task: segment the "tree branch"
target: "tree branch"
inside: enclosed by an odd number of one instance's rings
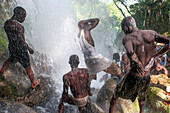
[[[113,1],[116,6],[121,12],[124,17],[126,17],[121,8],[116,4],[115,0],[113,0]]]
[[[124,6],[130,15],[132,16],[131,12],[129,10],[122,0],[117,0],[120,1],[123,6],[124,4]]]

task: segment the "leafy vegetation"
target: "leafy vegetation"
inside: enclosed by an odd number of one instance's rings
[[[0,0],[0,53],[4,52],[7,48],[7,46],[8,42],[7,37],[3,28],[5,20],[10,18],[12,14],[13,6],[14,1],[12,0]]]

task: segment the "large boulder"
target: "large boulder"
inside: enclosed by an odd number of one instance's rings
[[[36,111],[29,107],[23,104],[14,102],[6,102],[5,100],[1,99],[0,100],[0,113],[36,113]]]
[[[85,108],[82,112],[83,113],[105,113],[105,111],[101,108],[94,102],[89,98],[88,102]]]
[[[117,84],[118,80],[117,78],[110,78],[110,79],[106,81],[106,82],[102,87],[99,92],[97,96],[97,100],[96,101],[97,105],[98,105],[106,112],[110,111],[109,110],[110,102],[114,92],[114,90]],[[115,109],[115,113],[135,113],[139,112],[139,108],[137,98],[134,103],[130,100],[123,99],[119,98],[118,100],[118,104],[117,104]]]
[[[165,101],[167,102],[169,101],[170,103],[170,96],[165,94],[165,92],[168,92],[167,87],[170,87],[170,77],[169,79],[166,75],[162,74],[159,74],[161,75],[152,75],[151,78],[151,86],[148,93],[149,101],[150,107],[151,105],[151,111],[152,109],[156,110],[156,113],[160,113],[161,112],[165,113],[169,113],[170,109],[170,106],[165,104],[166,103],[162,103]],[[170,91],[169,92],[170,94]]]
[[[55,93],[55,89],[56,90],[54,81],[49,77],[44,77],[42,76],[38,78],[41,80],[39,85],[36,88],[32,89],[29,90],[29,94],[28,92],[25,96],[21,97],[19,97],[15,100],[21,103],[23,103],[29,106],[32,106],[42,102],[49,98],[49,97]]]
[[[0,92],[0,96],[7,99],[10,99],[16,96],[22,96],[26,95],[29,90],[31,87],[31,83],[29,77],[26,73],[25,69],[19,64],[11,64],[4,72],[0,79],[0,89],[4,91]],[[4,94],[5,93],[7,94]]]

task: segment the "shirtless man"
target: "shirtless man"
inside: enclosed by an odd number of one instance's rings
[[[33,88],[34,88],[40,83],[40,79],[38,79],[35,83],[34,80],[34,75],[30,65],[30,61],[28,52],[28,50],[30,54],[33,54],[34,52],[34,50],[30,48],[26,42],[25,41],[24,31],[25,32],[24,26],[21,25],[21,23],[23,23],[25,21],[26,13],[25,9],[21,7],[17,7],[15,8],[14,9],[14,14],[11,19],[7,20],[4,25],[4,28],[8,38],[9,42],[8,48],[9,50],[10,55],[8,59],[4,62],[3,66],[0,71],[0,77],[3,74],[4,70],[8,67],[10,63],[14,63],[18,62],[26,69],[27,73],[28,74],[31,81],[32,87]]]
[[[76,41],[80,49],[84,55],[85,62],[88,69],[90,75],[95,75],[99,72],[104,71],[111,74],[111,75],[118,76],[120,78],[122,77],[121,70],[117,63],[113,62],[107,58],[104,57],[96,51],[94,42],[91,35],[90,31],[95,28],[98,24],[99,23],[99,19],[98,18],[94,18],[92,19],[82,20],[78,23],[79,31],[79,32],[76,38]]]
[[[63,92],[61,100],[58,109],[59,107],[59,113],[63,113],[64,111],[64,102],[66,102],[70,104],[75,105],[77,106],[80,112],[83,110],[86,105],[88,101],[88,95],[91,96],[92,96],[92,94],[90,90],[90,82],[89,77],[88,70],[84,68],[78,68],[79,62],[79,57],[76,55],[71,55],[69,59],[69,63],[71,67],[71,71],[64,75],[63,78],[64,85],[63,86]],[[71,90],[72,95],[70,95],[69,96],[68,91],[69,85]]]
[[[126,35],[123,39],[123,44],[127,52],[127,54],[130,60],[130,66],[131,68],[127,74],[123,76],[119,82],[118,83],[113,96],[110,103],[110,108],[108,112],[113,113],[117,103],[118,97],[120,97],[126,99],[130,99],[134,102],[137,96],[140,98],[138,98],[140,109],[140,113],[144,113],[144,110],[145,98],[147,94],[147,90],[149,86],[150,80],[150,68],[153,66],[154,60],[159,55],[163,54],[169,50],[169,47],[170,39],[164,36],[159,34],[152,30],[139,30],[136,25],[136,23],[133,17],[125,17],[122,21],[121,25],[122,29]],[[154,45],[154,41],[158,42],[163,43],[165,44],[164,48],[154,56],[153,55]]]

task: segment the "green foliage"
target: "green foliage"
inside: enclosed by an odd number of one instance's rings
[[[111,49],[115,49],[115,47],[117,47],[120,49],[122,48],[122,42],[120,37],[116,37],[121,35],[116,35],[120,33],[121,33],[121,29],[120,24],[123,17],[117,8],[114,4],[113,2],[107,4],[104,2],[99,1],[101,0],[72,0],[75,7],[76,17],[77,15],[78,21],[85,19],[92,18],[99,18],[100,20],[100,22],[98,26],[95,30],[97,30],[96,34],[98,35],[96,36],[94,36],[95,41],[102,41],[99,39],[95,39],[95,37],[101,38],[107,40],[107,42],[106,43],[112,43],[112,45],[110,44],[109,47]],[[115,44],[114,41],[116,38],[118,43]],[[95,34],[94,31],[93,34]],[[114,47],[112,47],[113,45]]]
[[[7,48],[8,46],[8,42],[6,36],[6,35],[3,29],[1,30],[0,31],[0,52],[4,52]]]
[[[0,53],[5,51],[7,49],[8,43],[7,39],[3,26],[4,26],[4,22],[12,16],[13,4],[14,1],[12,0],[0,0]]]
[[[17,94],[17,89],[15,85],[14,83],[13,85],[13,83],[9,81],[9,82],[4,79],[6,78],[2,77],[0,78],[0,82],[4,84],[4,85],[1,86],[0,84],[0,89],[1,93],[0,91],[0,97],[8,99],[12,99],[12,98],[20,96]]]
[[[115,27],[116,30],[121,31],[121,22],[124,17],[123,16],[119,10],[114,4],[112,1],[111,3],[107,5],[107,10],[109,13],[109,18],[111,22],[112,20],[112,25],[111,23],[112,27]],[[116,20],[116,23],[113,23],[114,20]]]
[[[138,3],[134,4],[130,6],[130,10],[132,13],[134,18],[135,18],[137,25],[140,29],[151,29],[157,31],[157,32],[162,34],[169,31],[169,11],[170,3],[168,1],[162,0],[138,0]]]

